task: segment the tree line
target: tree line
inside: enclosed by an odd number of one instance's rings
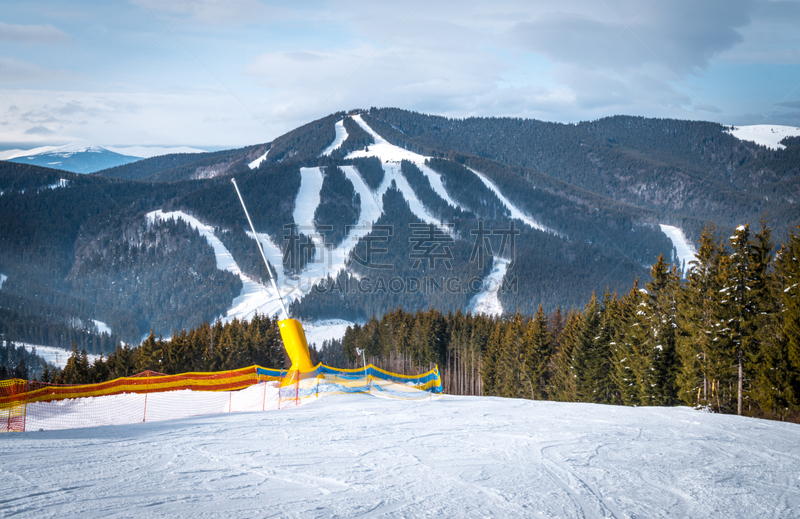
[[[719,412],[798,420],[800,413],[800,228],[774,256],[769,230],[764,224],[754,234],[747,225],[739,227],[727,243],[716,235],[712,226],[704,230],[696,258],[683,284],[679,272],[661,257],[651,270],[651,280],[642,286],[636,283],[627,294],[594,296],[582,310],[572,310],[564,315],[560,308],[547,317],[541,306],[531,318],[518,311],[507,319],[494,319],[457,312],[444,315],[434,310],[411,314],[399,310],[350,329],[343,339],[342,349],[351,363],[359,363],[354,349],[361,347],[378,366],[406,358],[415,369],[423,369],[433,363],[439,363],[447,393],[630,405],[687,405],[707,407]]]

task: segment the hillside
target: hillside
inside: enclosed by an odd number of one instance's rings
[[[160,422],[59,431],[11,433],[0,436],[0,452],[7,477],[4,487],[4,511],[17,517],[107,517],[144,509],[150,517],[353,517],[417,517],[421,516],[468,517],[654,518],[699,517],[711,518],[792,517],[800,506],[800,496],[795,490],[800,469],[800,429],[798,425],[707,413],[686,408],[639,408],[450,396],[421,401],[386,400],[366,395],[343,395],[280,411],[216,414]]]
[[[444,312],[479,308],[533,314],[541,304],[546,312],[585,306],[591,293],[626,293],[637,279],[645,280],[659,256],[684,266],[704,225],[713,219],[724,237],[739,223],[767,216],[778,244],[798,218],[792,196],[798,168],[796,137],[784,139],[785,148],[774,150],[734,138],[724,127],[710,123],[619,117],[572,125],[499,118],[454,120],[393,109],[339,112],[300,127],[265,144],[211,153],[161,155],[87,176],[0,161],[0,275],[5,277],[0,293],[2,331],[18,341],[68,348],[74,340],[98,355],[107,347],[84,322],[105,321],[117,339],[136,344],[151,331],[166,336],[220,318],[239,318],[279,308],[253,239],[264,245],[292,312],[310,325],[319,320],[362,322],[400,307],[410,311],[433,307]],[[229,180],[235,175],[250,209],[258,236],[252,236]],[[151,217],[159,211],[172,216],[166,221]]]

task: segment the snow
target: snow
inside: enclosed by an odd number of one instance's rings
[[[753,142],[759,145],[762,145],[774,150],[784,149],[786,147],[779,142],[786,137],[795,136],[800,136],[800,128],[796,127],[776,125],[753,125],[749,126],[732,127],[733,129],[725,131],[738,139]]]
[[[672,259],[677,262],[677,266],[683,265],[683,270],[684,276],[688,271],[691,263],[696,257],[697,252],[695,247],[688,241],[681,229],[670,225],[660,224],[660,228],[665,235],[670,239],[676,251],[677,257]]]
[[[1,274],[0,275],[0,290],[7,279],[8,278],[7,275]]]
[[[78,143],[72,143],[67,145],[57,146],[46,146],[25,150],[17,149],[7,150],[0,152],[0,160],[9,160],[21,157],[27,157],[50,153],[58,154],[65,157],[69,157],[73,154],[83,152],[100,152],[104,149],[114,153],[129,156],[143,158],[149,158],[168,154],[183,153],[207,153],[206,150],[184,146],[174,147],[142,146],[102,146],[89,145]],[[61,164],[54,162],[53,165]]]
[[[344,336],[347,328],[353,326],[354,322],[340,319],[330,319],[321,321],[303,322],[303,329],[309,346],[315,345],[317,349],[321,348],[324,341],[334,339],[341,340]]]
[[[69,183],[69,181],[65,179],[59,179],[59,181],[55,183],[43,187],[38,189],[53,189],[64,188],[68,187]]]
[[[63,369],[66,365],[72,353],[71,348],[70,350],[55,347],[14,342],[17,347],[21,346],[30,352],[35,348],[38,356],[43,358],[47,362],[55,366]],[[86,354],[90,364],[94,363],[101,356],[88,353]]]
[[[506,259],[502,258],[495,258],[490,274],[484,279],[483,286],[483,290],[474,296],[470,304],[470,309],[473,314],[483,313],[489,316],[501,316],[503,313],[503,308],[498,297],[498,293],[510,262]]]
[[[744,225],[740,225],[735,229],[738,231],[742,231],[746,230],[746,227]]]
[[[696,411],[687,408],[625,407],[479,397],[447,397],[418,401],[387,400],[365,395],[344,395],[314,400],[297,408],[260,412],[274,400],[274,388],[263,383],[239,394],[202,395],[222,414],[73,430],[2,434],[0,440],[3,476],[3,515],[41,519],[60,517],[416,517],[482,517],[647,518],[702,517],[709,518],[792,517],[800,507],[800,426]],[[169,409],[181,410],[193,404],[189,391],[148,395],[148,416],[162,398],[180,404]],[[144,408],[143,395],[120,395],[119,402],[137,415]],[[234,409],[255,407],[259,411],[223,413],[232,399]]]
[[[332,152],[340,147],[346,139],[347,139],[348,135],[343,123],[342,119],[335,124],[335,136],[334,140],[319,156],[329,156]]]
[[[368,157],[373,156],[377,157],[383,162],[399,162],[402,160],[408,160],[417,164],[424,163],[426,157],[391,144],[373,130],[362,118],[360,114],[352,116],[352,119],[368,133],[372,136],[375,142],[368,146],[368,150],[357,150],[348,154],[346,158]]]
[[[248,164],[248,166],[251,170],[256,169],[260,166],[262,162],[266,159],[270,150],[267,150],[264,154],[260,156],[256,159]]]
[[[98,333],[102,334],[105,333],[109,335],[113,334],[112,333],[110,327],[105,323],[101,321],[97,320],[92,320],[98,330]]]
[[[242,292],[233,300],[231,307],[221,321],[228,322],[236,318],[240,320],[249,320],[257,312],[262,315],[273,315],[281,311],[279,300],[270,287],[258,283],[242,272],[230,253],[215,235],[213,227],[202,223],[194,217],[180,211],[165,213],[160,209],[147,214],[148,219],[152,221],[156,219],[181,219],[204,236],[212,247],[215,253],[217,268],[231,272],[239,277],[243,284]]]
[[[497,186],[481,173],[475,170],[470,169],[484,184],[488,188],[493,191],[500,200],[507,208],[511,214],[512,219],[518,219],[533,229],[556,234],[554,231],[537,222],[518,208],[503,195]]]

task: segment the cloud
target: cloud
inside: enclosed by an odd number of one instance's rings
[[[792,108],[800,109],[800,101],[791,101],[789,102],[783,102],[777,103],[777,106],[781,106],[785,107]]]
[[[5,83],[34,82],[42,82],[68,78],[74,75],[64,70],[56,70],[50,69],[28,62],[5,56],[0,56],[0,84]]]
[[[192,19],[206,23],[218,25],[234,25],[258,23],[270,19],[270,10],[264,4],[257,0],[131,0],[131,3],[140,7],[145,6],[149,10],[156,12],[168,13],[182,15],[186,19]],[[170,26],[170,21],[163,19],[164,23]]]
[[[744,40],[738,30],[748,24],[750,2],[715,0],[700,2],[685,0],[674,0],[670,2],[630,2],[624,12],[618,14],[612,11],[590,15],[578,12],[544,12],[531,21],[519,22],[509,31],[512,40],[526,50],[543,54],[555,62],[586,67],[590,66],[622,72],[638,68],[646,64],[657,64],[665,66],[673,73],[682,76],[707,68],[710,58]]]
[[[57,42],[67,41],[71,39],[69,35],[50,25],[13,25],[0,22],[0,41],[42,44],[59,43]]]

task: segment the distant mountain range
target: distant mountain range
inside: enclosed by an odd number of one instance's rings
[[[97,354],[114,345],[87,322],[106,322],[116,337],[135,344],[151,330],[162,335],[217,319],[247,318],[255,311],[272,313],[278,308],[255,242],[257,238],[276,272],[292,314],[308,321],[335,322],[339,328],[401,307],[411,311],[432,306],[443,311],[534,312],[541,303],[547,311],[584,305],[592,293],[628,291],[637,278],[643,281],[659,255],[684,267],[704,226],[713,221],[724,238],[739,224],[767,218],[778,243],[800,223],[800,130],[783,127],[727,127],[716,123],[620,116],[572,125],[511,118],[451,119],[391,108],[338,112],[300,127],[267,143],[216,152],[189,150],[135,160],[126,150],[90,147],[4,155],[13,162],[0,161],[0,333],[20,341],[58,346],[91,345]],[[99,161],[115,156],[127,159],[89,176],[51,168],[75,157]],[[229,179],[235,175],[259,235],[252,236]],[[462,284],[437,289],[435,284],[455,278]],[[364,261],[376,250],[383,251],[374,262]],[[434,282],[429,292],[420,283]]]
[[[70,144],[62,146],[48,146],[25,150],[9,150],[0,152],[0,160],[4,160],[79,173],[91,173],[161,155],[191,153],[205,153],[204,150],[187,147],[146,147],[142,146],[126,147],[103,147],[91,145]]]

